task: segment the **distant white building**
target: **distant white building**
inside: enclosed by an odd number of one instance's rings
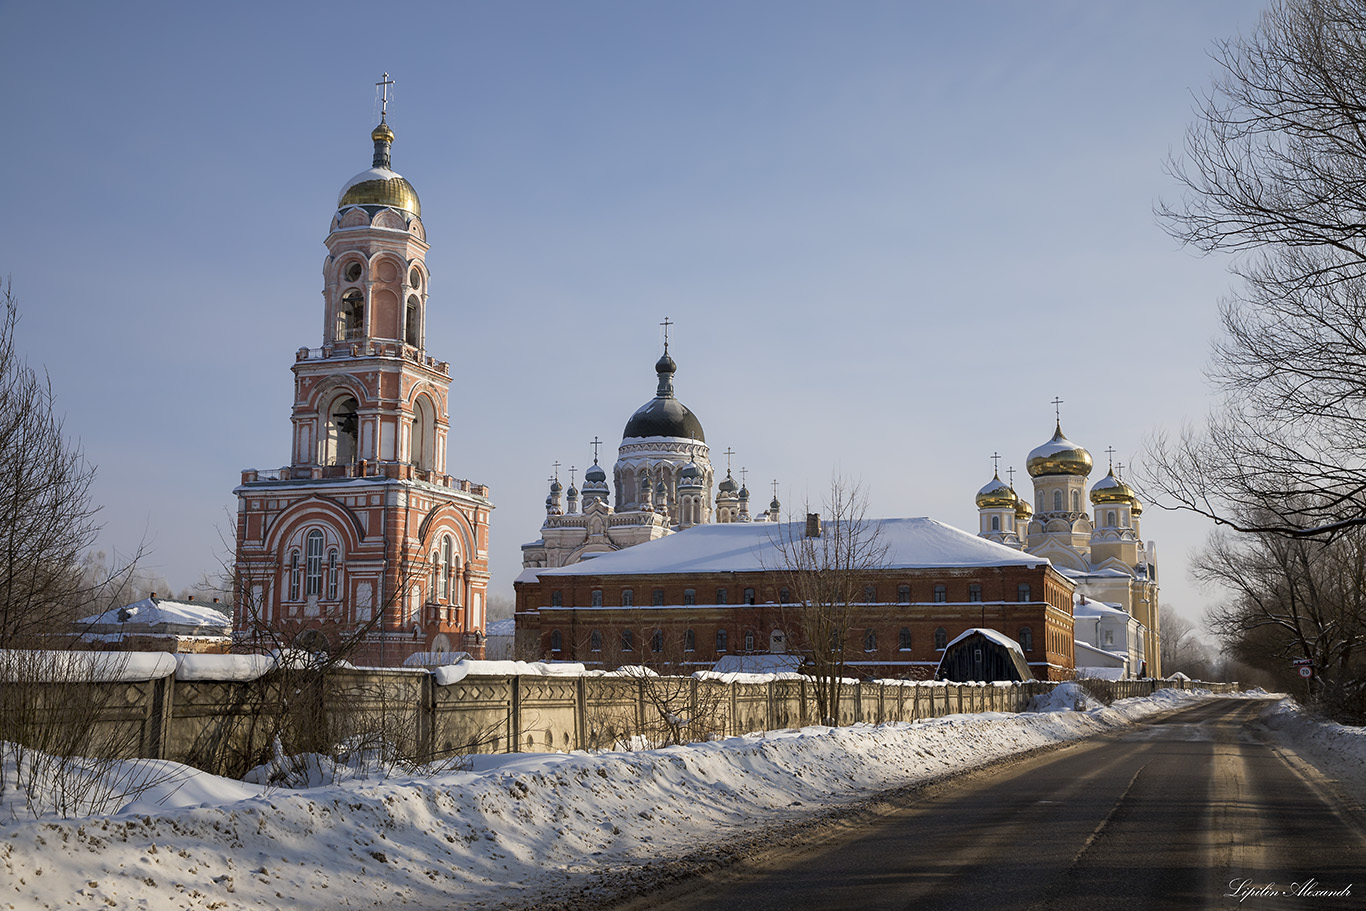
[[[1127,678],[1138,676],[1143,666],[1146,647],[1146,629],[1138,620],[1119,605],[1090,600],[1081,592],[1074,599],[1074,630],[1078,676],[1089,677]],[[1120,669],[1123,673],[1113,674],[1113,669]]]

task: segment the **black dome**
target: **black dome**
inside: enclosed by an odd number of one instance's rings
[[[629,420],[623,432],[623,438],[670,437],[685,438],[705,442],[703,430],[699,420],[691,411],[674,397],[672,381],[677,366],[666,350],[656,364],[658,383],[656,397],[638,409]]]
[[[679,437],[705,442],[704,432],[699,419],[684,405],[675,398],[655,398],[638,409],[629,420],[623,432],[623,438],[666,437]]]

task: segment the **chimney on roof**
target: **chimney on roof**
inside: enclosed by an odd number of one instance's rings
[[[822,527],[821,517],[819,513],[808,513],[806,519],[806,525],[805,536],[809,538],[817,538],[821,537]]]
[[[157,592],[154,591],[150,593],[149,599],[153,601],[155,601],[157,597]]]
[[[217,597],[213,597],[213,602],[214,604],[218,604],[220,599]]]

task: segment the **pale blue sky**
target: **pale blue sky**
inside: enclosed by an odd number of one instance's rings
[[[0,3],[0,81],[9,100],[0,260],[22,300],[21,346],[49,372],[68,425],[97,465],[109,546],[127,549],[146,531],[153,566],[179,588],[218,563],[240,469],[278,467],[288,461],[292,353],[320,343],[323,241],[341,184],[369,165],[379,73],[393,74],[394,167],[417,187],[431,244],[428,351],[453,365],[451,473],[492,486],[494,594],[510,594],[522,543],[537,538],[550,463],[591,464],[590,438],[603,437],[609,467],[627,417],[652,395],[661,319],[672,317],[677,394],[700,416],[720,470],[728,446],[765,502],[774,477],[788,506],[820,495],[834,469],[863,478],[879,515],[928,516],[974,531],[973,495],[990,477],[993,450],[1021,470],[1029,450],[1052,435],[1052,397],[1063,397],[1063,428],[1104,466],[1107,445],[1131,463],[1150,434],[1200,418],[1210,403],[1202,373],[1228,263],[1181,250],[1156,225],[1151,205],[1176,189],[1161,171],[1212,71],[1210,45],[1254,23],[1259,9],[1249,2],[785,3]],[[1143,534],[1159,543],[1165,601],[1196,617],[1205,601],[1186,581],[1187,552],[1205,537],[1202,523],[1149,509]]]

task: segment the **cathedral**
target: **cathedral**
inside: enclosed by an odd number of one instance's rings
[[[556,476],[551,479],[540,539],[522,546],[524,569],[566,566],[594,556],[650,541],[697,525],[779,520],[780,504],[775,495],[767,510],[751,516],[749,488],[735,480],[729,468],[713,494],[714,472],[702,424],[695,414],[676,397],[673,384],[678,365],[669,354],[666,334],[663,353],[655,365],[657,383],[654,397],[634,412],[626,423],[613,470],[615,497],[609,488],[606,470],[599,465],[595,448],[593,465],[586,470],[581,491],[572,479],[567,491]]]
[[[298,348],[295,359],[290,463],[280,469],[244,471],[237,489],[235,641],[261,648],[297,647],[335,653],[359,664],[394,665],[416,654],[461,651],[483,657],[491,502],[488,488],[447,474],[447,437],[460,423],[449,414],[450,367],[425,349],[430,280],[424,257],[429,249],[415,187],[391,168],[391,149],[395,136],[387,121],[387,76],[384,109],[373,133],[373,165],[343,185],[325,242],[320,346]]]
[[[1086,493],[1087,480],[1095,467],[1090,452],[1066,438],[1058,421],[1053,437],[1030,452],[1025,466],[1035,487],[1032,504],[996,474],[976,495],[981,537],[1047,559],[1076,585],[1074,604],[1079,669],[1089,662],[1101,667],[1118,667],[1124,676],[1160,676],[1157,562],[1154,544],[1141,539],[1140,522],[1143,507],[1134,490],[1117,475],[1114,467]],[[1088,502],[1095,510],[1094,520],[1087,510]]]

